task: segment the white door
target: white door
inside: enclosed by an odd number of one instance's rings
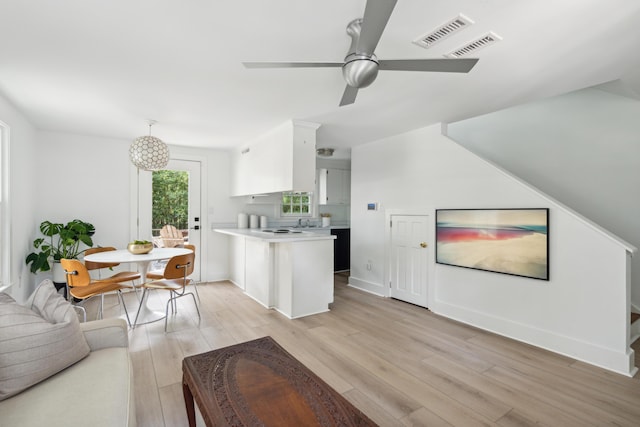
[[[201,164],[199,161],[183,160],[176,160],[172,159],[164,170],[183,171],[188,172],[188,218],[186,243],[196,246],[196,257],[194,271],[191,277],[195,280],[200,280],[200,262],[201,226],[203,222],[201,216]],[[152,210],[153,206],[152,187],[152,172],[139,171],[139,206],[138,235],[140,239],[152,240],[154,232],[152,229]]]
[[[424,307],[428,307],[428,227],[428,215],[391,215],[391,224],[390,296],[398,299]]]

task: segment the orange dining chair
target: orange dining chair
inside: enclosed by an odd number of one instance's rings
[[[158,280],[164,278],[164,269],[160,270],[153,270],[147,273],[147,280]],[[191,250],[194,254],[194,261],[195,259],[196,249],[195,245],[185,244],[183,248]],[[196,281],[191,280],[191,283],[194,287],[195,292],[199,302],[201,301],[199,296],[198,289]]]
[[[120,283],[106,280],[96,281],[91,278],[88,270],[84,264],[78,260],[74,259],[61,259],[61,265],[65,272],[67,281],[67,295],[76,299],[81,300],[81,304],[89,298],[111,292],[116,292],[123,307],[130,327],[131,323],[121,290],[128,287]],[[103,302],[101,298],[99,311],[97,317],[102,319],[103,313]],[[79,306],[84,310],[84,319],[86,322],[86,311],[83,306]]]
[[[177,299],[190,294],[193,299],[199,319],[201,319],[198,305],[194,293],[186,291],[186,286],[193,282],[188,276],[193,273],[195,254],[192,252],[184,255],[178,255],[171,258],[164,269],[163,278],[142,284],[143,292],[140,304],[133,326],[135,328],[141,308],[144,303],[148,290],[158,289],[163,290],[168,290],[170,294],[166,307],[165,314],[165,333],[167,328],[169,309],[170,303],[172,307],[172,312],[177,312],[177,306],[175,303]]]
[[[96,271],[99,277],[94,281],[101,281],[106,280],[106,281],[119,283],[132,282],[130,288],[133,288],[137,295],[137,289],[134,281],[141,278],[141,274],[134,271],[121,271],[103,278],[102,277],[102,273],[103,269],[116,267],[120,265],[120,263],[104,263],[84,260],[84,263],[88,271]],[[115,251],[116,247],[96,247],[85,250],[85,256],[91,254],[111,251]]]

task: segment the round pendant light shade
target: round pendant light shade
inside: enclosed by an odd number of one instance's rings
[[[140,169],[148,171],[160,170],[167,166],[170,158],[169,154],[169,150],[166,144],[158,138],[149,135],[136,138],[130,146],[129,151],[130,159],[133,164]],[[151,128],[152,123],[150,123]]]

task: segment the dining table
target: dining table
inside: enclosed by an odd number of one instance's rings
[[[112,251],[99,252],[85,256],[84,259],[88,261],[102,263],[135,263],[144,283],[152,262],[169,259],[175,256],[182,255],[192,252],[191,249],[175,247],[173,248],[153,248],[149,253],[143,254],[134,254],[125,249],[119,249]],[[147,304],[147,301],[140,301],[140,311],[137,324],[144,324],[154,322],[165,318],[165,312],[151,309]]]

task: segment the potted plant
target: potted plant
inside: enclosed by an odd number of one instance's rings
[[[321,213],[320,215],[322,223],[322,227],[328,227],[330,226],[330,222],[331,214],[329,213]]]
[[[75,259],[85,250],[80,248],[81,242],[90,248],[93,244],[92,237],[95,233],[95,229],[93,225],[78,219],[74,219],[66,224],[43,221],[40,225],[40,231],[46,237],[41,237],[34,240],[33,244],[34,248],[40,250],[30,253],[26,258],[26,264],[30,266],[30,271],[35,274],[39,271],[47,271],[51,270],[50,260],[59,266],[60,259]],[[60,282],[60,277],[56,277],[56,272],[54,269],[54,282]],[[63,277],[62,282],[66,281]]]

